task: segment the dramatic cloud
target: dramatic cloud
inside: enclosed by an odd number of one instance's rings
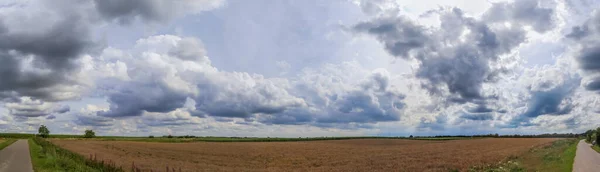
[[[68,112],[70,109],[70,107],[66,105],[58,106],[51,103],[45,102],[41,100],[34,100],[28,97],[23,97],[18,102],[14,102],[6,103],[5,106],[9,111],[10,114],[16,117],[33,117],[46,116],[52,114],[62,114]]]
[[[139,52],[128,56],[118,57],[120,61],[126,62],[128,81],[106,80],[109,96],[110,110],[105,112],[98,112],[102,116],[112,117],[125,116],[138,116],[144,112],[169,112],[183,106],[187,98],[191,98],[195,104],[193,114],[197,116],[204,116],[209,115],[213,116],[246,118],[253,114],[260,113],[276,113],[284,111],[289,106],[302,106],[302,100],[289,95],[285,89],[285,81],[280,79],[266,79],[259,75],[234,72],[221,72],[211,66],[208,58],[202,53],[197,53],[204,51],[199,41],[167,35],[139,40],[135,48],[141,50],[154,49],[154,51]]]
[[[177,16],[189,13],[196,13],[202,11],[209,10],[221,6],[224,2],[224,0],[181,0],[173,1],[151,0],[94,0],[96,8],[103,18],[110,20],[115,20],[121,23],[129,23],[138,18],[147,22],[165,22]]]
[[[527,87],[528,97],[524,100],[520,100],[527,102],[525,111],[519,114],[512,119],[510,127],[514,127],[531,125],[531,119],[544,115],[553,115],[553,116],[569,114],[575,106],[574,99],[573,101],[575,91],[580,85],[581,77],[576,72],[565,72],[570,70],[562,64],[560,63],[554,66],[549,66],[537,67],[526,71],[520,78],[521,83],[528,83]]]
[[[32,14],[28,17],[23,16],[12,18],[6,16],[13,15],[8,9],[6,13],[0,13],[0,65],[0,76],[2,80],[0,84],[0,98],[13,99],[24,96],[32,97],[50,101],[64,100],[78,96],[79,84],[72,72],[78,68],[77,59],[86,52],[91,50],[98,45],[92,40],[88,21],[84,17],[66,16],[56,11],[50,11],[46,14]],[[21,14],[14,12],[16,16]],[[41,27],[36,24],[43,24]],[[30,28],[39,28],[34,30]]]
[[[538,1],[528,0],[516,4],[498,3],[492,5],[491,9],[484,14],[484,19],[480,20],[466,15],[460,8],[448,8],[429,12],[433,14],[438,14],[440,22],[439,28],[434,28],[418,25],[407,17],[395,15],[394,13],[381,15],[368,21],[359,23],[354,26],[355,31],[375,36],[379,41],[383,43],[386,50],[392,55],[406,59],[416,59],[419,63],[419,67],[416,72],[416,77],[424,79],[421,86],[437,96],[446,96],[448,101],[460,103],[483,101],[493,95],[482,94],[482,84],[487,83],[492,83],[496,81],[499,74],[503,73],[505,69],[495,64],[501,56],[508,54],[526,40],[526,31],[523,26],[530,26],[539,32],[545,32],[554,27],[553,9],[541,7]],[[505,25],[506,21],[513,25]]]
[[[103,109],[94,105],[88,105],[88,106],[82,109],[78,112],[74,121],[72,121],[78,125],[94,127],[103,127],[112,126],[115,124],[115,120],[111,118],[104,117],[96,115],[95,112],[96,112]]]
[[[519,0],[512,3],[504,2],[494,3],[490,9],[483,15],[483,20],[487,22],[503,22],[508,21],[512,24],[521,25],[528,25],[533,27],[533,29],[540,33],[548,31],[554,28],[556,25],[555,11],[552,6],[555,5],[553,1],[525,0]],[[546,2],[548,4],[543,4]]]
[[[91,85],[78,73],[82,64],[79,60],[83,56],[93,53],[102,48],[102,44],[93,39],[93,28],[98,22],[95,17],[97,12],[103,17],[108,20],[128,21],[138,17],[145,21],[156,21],[165,22],[180,13],[197,12],[214,8],[220,6],[223,1],[134,1],[79,1],[60,8],[52,4],[33,2],[21,2],[14,6],[6,6],[0,14],[0,77],[4,79],[0,83],[0,99],[11,101],[25,96],[48,101],[60,101],[80,97],[83,91]],[[205,53],[186,48],[200,43],[191,41],[184,41],[180,47],[172,52],[181,58],[202,57],[196,55]],[[98,11],[95,11],[91,7],[95,6]],[[115,97],[115,101],[122,101]]]
[[[149,113],[145,114],[142,118],[142,124],[149,126],[174,126],[189,125],[198,124],[200,123],[197,117],[195,117],[191,116],[189,112],[188,112],[184,110],[178,109],[176,110],[165,114],[159,113]]]
[[[168,35],[161,35],[138,40],[132,54],[125,53],[112,49],[107,49],[103,56],[105,61],[98,68],[117,65],[116,63],[123,62],[127,72],[119,79],[110,74],[101,79],[105,85],[101,86],[108,95],[109,110],[97,112],[99,116],[112,117],[140,116],[145,113],[170,113],[188,103],[190,107],[184,109],[194,116],[211,117],[239,118],[269,124],[307,124],[318,125],[318,123],[371,123],[381,121],[396,121],[400,119],[400,113],[404,106],[402,101],[404,96],[389,83],[390,75],[385,69],[376,70],[370,76],[362,76],[364,81],[356,82],[353,77],[346,76],[349,72],[360,73],[355,69],[364,70],[354,62],[343,66],[334,66],[315,72],[308,70],[295,81],[282,78],[266,78],[260,75],[240,72],[226,72],[218,70],[211,65],[199,40]],[[325,70],[336,70],[335,74],[321,75]],[[162,125],[162,123],[151,120],[152,125]],[[320,77],[316,84],[310,77]],[[103,65],[109,61],[113,61],[114,65]],[[166,124],[173,122],[165,119]],[[312,97],[302,97],[306,94]],[[342,90],[332,91],[337,88]],[[312,87],[316,85],[324,87]]]
[[[591,16],[585,23],[580,26],[573,27],[570,33],[565,36],[577,44],[572,47],[576,49],[575,58],[579,63],[580,68],[587,74],[584,84],[586,89],[592,91],[596,91],[600,90],[600,21],[600,11],[595,11]]]

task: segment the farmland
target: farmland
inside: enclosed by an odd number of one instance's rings
[[[431,171],[466,170],[473,166],[498,163],[509,157],[521,155],[536,146],[547,144],[557,139],[543,138],[488,138],[484,139],[452,140],[445,141],[431,140],[381,139],[363,139],[296,142],[206,142],[169,143],[149,142],[82,140],[72,139],[53,139],[52,143],[87,157],[91,155],[100,160],[109,160],[126,169],[134,167],[145,171],[156,170],[164,171],[167,167],[187,171],[194,171],[201,169],[208,171],[280,171],[284,170],[313,171],[385,171],[401,169],[407,171]]]

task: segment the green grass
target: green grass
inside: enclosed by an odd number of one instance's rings
[[[39,138],[32,138],[28,140],[30,152],[31,157],[34,171],[39,172],[59,172],[63,171],[76,172],[119,172],[123,171],[122,169],[106,164],[103,161],[101,162],[89,159],[82,156],[56,146],[49,142],[43,139]]]
[[[592,146],[592,148],[593,149],[597,152],[600,153],[600,146],[599,145],[596,145]]]
[[[0,133],[0,138],[18,138],[22,139],[26,138],[30,138],[35,136],[34,134],[20,133]]]
[[[511,157],[504,161],[498,164],[494,164],[481,167],[473,167],[471,171],[500,172],[512,172],[533,171],[556,172],[561,172],[572,171],[573,165],[578,139],[561,139],[544,146],[535,147],[531,149],[526,153],[516,157]]]
[[[0,143],[0,150],[1,150],[8,146],[17,141],[18,140],[13,139],[10,139],[6,140],[4,142]]]

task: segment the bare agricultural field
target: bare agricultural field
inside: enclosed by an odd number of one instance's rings
[[[512,155],[518,155],[525,152],[533,147],[552,142],[557,139],[547,138],[491,138],[483,139],[439,141],[382,139],[337,140],[325,141],[291,142],[225,142],[158,143],[150,142],[65,140],[61,139],[52,140],[53,143],[67,149],[86,156],[95,155],[97,159],[110,160],[127,169],[131,168],[132,164],[145,171],[164,171],[167,166],[182,171],[446,171],[455,169],[463,171],[474,165],[481,165],[499,162]]]

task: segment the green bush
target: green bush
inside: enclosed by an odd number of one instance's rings
[[[94,138],[95,136],[95,132],[92,130],[85,130],[84,138]]]
[[[48,138],[48,137],[50,133],[50,132],[46,126],[45,125],[41,125],[38,130],[38,134],[39,136],[44,138]]]

